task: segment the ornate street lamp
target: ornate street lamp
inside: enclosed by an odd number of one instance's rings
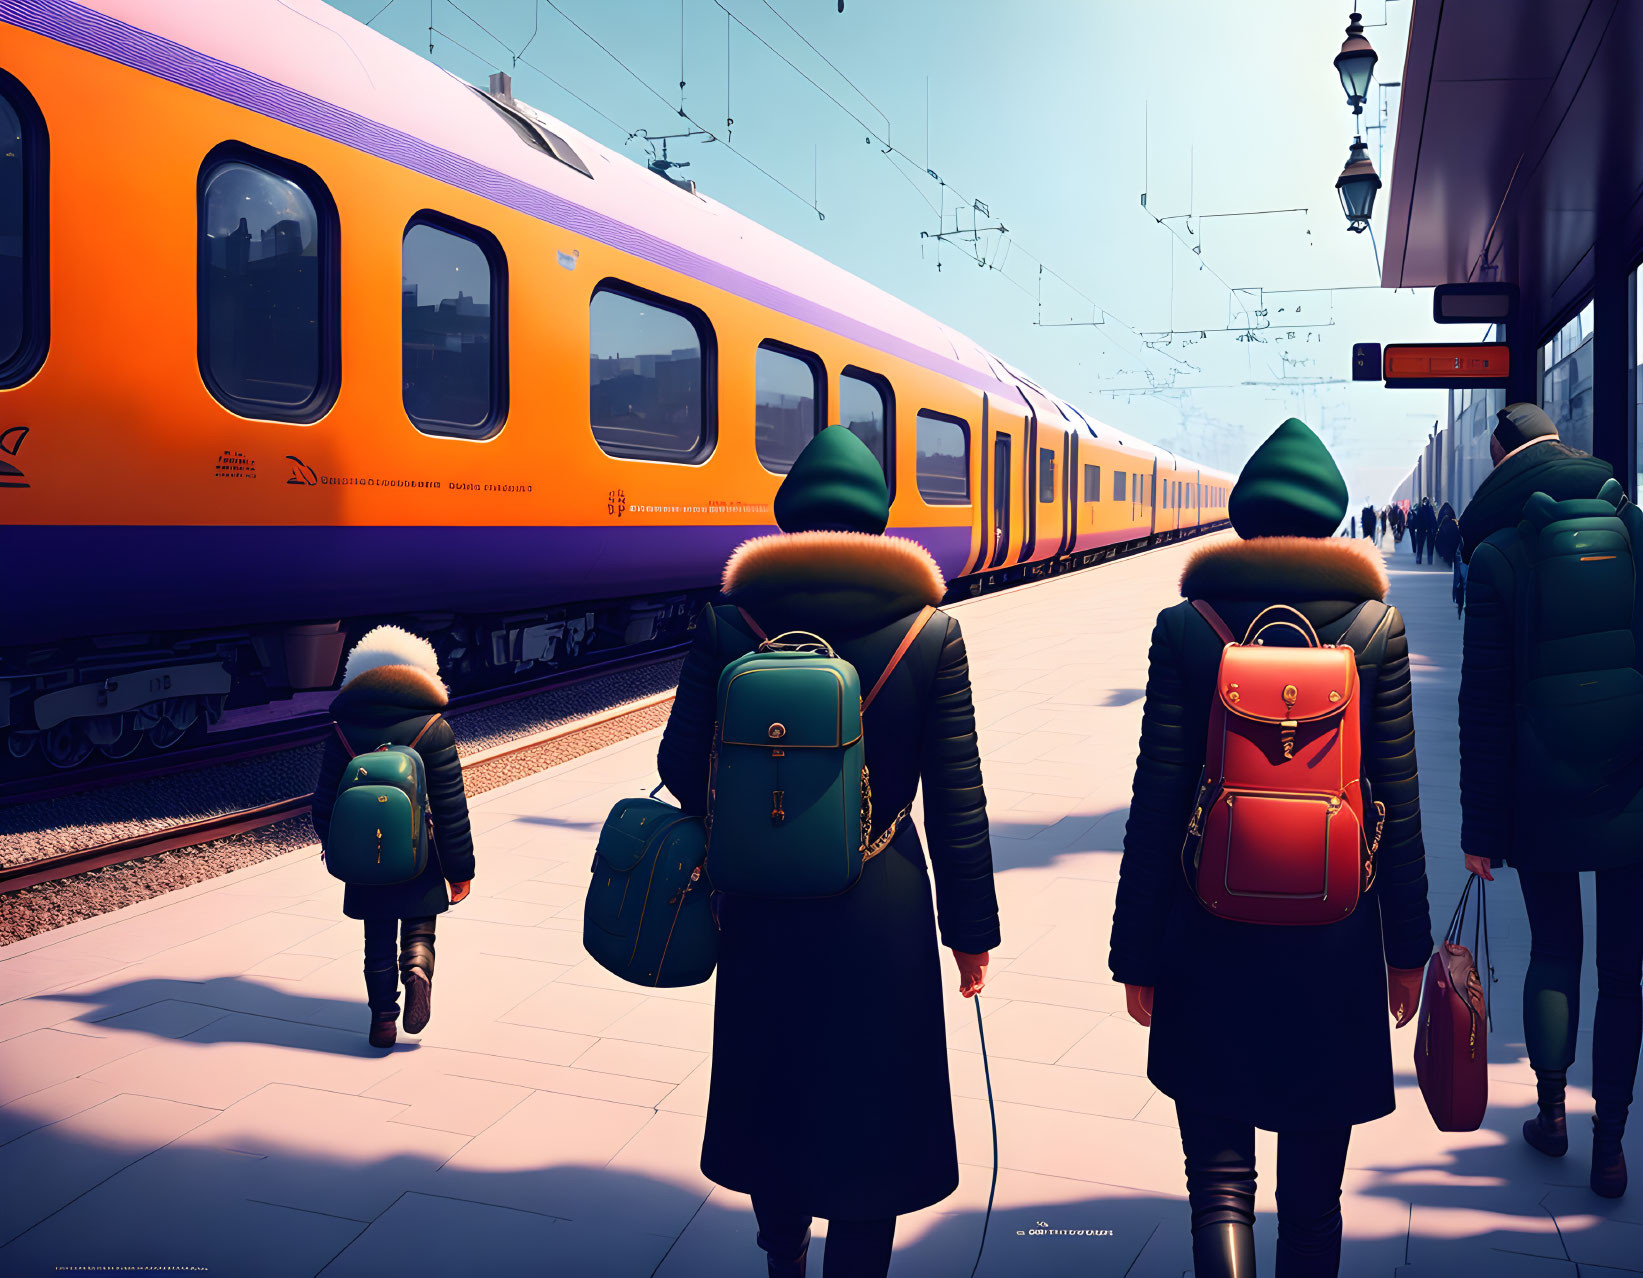
[[[1360,233],[1368,227],[1372,213],[1376,193],[1383,184],[1367,154],[1367,144],[1358,136],[1351,147],[1347,163],[1337,180],[1336,187],[1351,231]]]
[[[1370,83],[1378,56],[1363,33],[1360,13],[1355,12],[1350,15],[1347,37],[1334,61],[1349,104],[1356,115],[1361,115],[1366,102]]]

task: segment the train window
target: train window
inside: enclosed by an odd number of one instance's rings
[[[1113,501],[1123,501],[1127,499],[1126,492],[1128,476],[1128,472],[1115,471],[1113,475]]]
[[[200,182],[198,355],[202,378],[223,406],[246,416],[304,422],[318,420],[334,400],[340,374],[336,212],[326,187],[312,171],[276,157],[231,144],[214,150],[202,165]]]
[[[475,437],[491,434],[505,415],[506,363],[504,352],[504,308],[505,260],[497,240],[485,231],[426,211],[411,219],[402,242],[402,382],[405,411],[418,429],[430,434]]]
[[[818,359],[812,354],[771,342],[764,342],[757,350],[755,389],[755,450],[762,465],[774,474],[787,474],[801,451],[818,432],[824,416],[821,388],[825,378]]]
[[[592,431],[601,450],[613,457],[687,463],[703,461],[711,448],[709,387],[712,373],[712,334],[704,315],[661,297],[607,281],[596,288],[590,303],[590,408]]]
[[[969,426],[963,420],[921,410],[916,419],[917,445],[916,471],[919,491],[926,502],[933,505],[969,505]]]
[[[1041,503],[1054,501],[1056,497],[1055,484],[1055,452],[1051,449],[1039,449],[1039,499]]]
[[[1097,465],[1084,465],[1083,470],[1083,500],[1087,502],[1097,502],[1101,500],[1101,467]]]
[[[894,498],[893,396],[887,380],[861,369],[852,367],[841,372],[839,383],[839,409],[838,420],[867,445],[878,459]]]
[[[34,375],[44,358],[47,335],[47,138],[43,123],[32,98],[15,79],[0,70],[0,387],[18,385]]]

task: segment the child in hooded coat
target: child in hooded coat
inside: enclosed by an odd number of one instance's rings
[[[389,624],[367,632],[347,656],[342,687],[331,704],[337,731],[327,740],[313,797],[312,820],[322,846],[326,843],[336,791],[349,759],[384,744],[409,745],[413,740],[424,763],[432,829],[428,865],[418,877],[398,885],[346,885],[344,915],[364,922],[364,975],[371,1016],[370,1043],[384,1049],[395,1044],[401,979],[406,991],[405,1030],[419,1034],[430,1018],[436,916],[467,896],[474,873],[474,854],[461,767],[451,726],[441,715],[449,696],[439,676],[437,656],[429,641]]]

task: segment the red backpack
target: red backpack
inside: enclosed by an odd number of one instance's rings
[[[1383,641],[1390,610],[1376,600],[1363,604],[1338,645],[1322,645],[1306,616],[1284,604],[1268,608],[1255,618],[1241,643],[1205,601],[1191,602],[1224,642],[1210,718],[1205,768],[1183,847],[1183,868],[1198,899],[1210,913],[1232,921],[1281,925],[1319,925],[1348,917],[1374,880],[1374,862],[1385,806],[1373,801],[1362,773],[1357,653]],[[1261,636],[1279,626],[1298,632],[1307,646],[1267,646]]]

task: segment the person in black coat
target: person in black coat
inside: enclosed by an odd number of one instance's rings
[[[1459,524],[1454,509],[1446,500],[1436,514],[1437,522],[1433,542],[1437,556],[1452,568],[1456,561],[1460,540]]]
[[[1643,799],[1633,782],[1583,803],[1550,791],[1540,766],[1517,757],[1524,737],[1513,713],[1526,672],[1576,667],[1594,671],[1614,665],[1612,632],[1558,636],[1555,652],[1520,649],[1517,598],[1534,585],[1521,577],[1512,543],[1525,504],[1537,491],[1560,501],[1595,497],[1614,472],[1609,464],[1563,444],[1552,421],[1536,405],[1521,403],[1503,409],[1490,446],[1495,464],[1460,518],[1462,560],[1469,561],[1459,704],[1462,851],[1469,869],[1489,880],[1504,862],[1517,872],[1531,929],[1530,957],[1522,995],[1526,1048],[1537,1079],[1538,1111],[1522,1128],[1529,1145],[1555,1158],[1567,1153],[1566,1077],[1576,1053],[1584,945],[1580,874],[1595,871],[1598,996],[1591,1043],[1595,1117],[1590,1184],[1596,1193],[1618,1198],[1627,1186],[1623,1142],[1643,1038]],[[1589,703],[1569,731],[1612,738],[1613,701]]]
[[[1378,544],[1379,539],[1377,533],[1377,518],[1376,513],[1372,505],[1366,503],[1363,507],[1361,513],[1361,527],[1363,537],[1374,541]]]
[[[467,896],[476,867],[461,767],[453,731],[441,714],[448,700],[433,647],[426,640],[393,626],[379,626],[367,633],[347,656],[343,686],[331,704],[337,725],[323,752],[310,814],[322,847],[326,844],[337,788],[349,759],[385,744],[413,745],[424,762],[432,831],[428,864],[416,879],[393,885],[346,885],[343,906],[345,916],[364,921],[365,981],[371,1016],[370,1043],[382,1049],[394,1046],[400,981],[406,991],[405,1030],[419,1034],[430,1020],[436,916]]]
[[[1389,586],[1380,556],[1354,542],[1330,538],[1346,500],[1346,487],[1322,442],[1303,424],[1291,418],[1248,461],[1231,496],[1228,513],[1242,540],[1205,545],[1189,559],[1181,581],[1183,602],[1161,611],[1152,635],[1143,723],[1111,936],[1110,968],[1136,1021],[1151,1027],[1148,1078],[1176,1103],[1185,1157],[1198,1278],[1243,1278],[1254,1273],[1254,1128],[1279,1132],[1278,1274],[1297,1277],[1337,1273],[1341,1243],[1340,1193],[1351,1127],[1393,1112],[1394,1087],[1387,1008],[1402,1027],[1416,1015],[1423,966],[1431,951],[1407,643],[1398,610],[1388,608],[1380,625],[1384,646],[1371,641],[1358,650],[1363,773],[1386,812],[1374,882],[1349,917],[1320,926],[1273,926],[1229,921],[1208,912],[1183,874],[1182,849],[1202,771],[1223,643],[1190,601],[1204,600],[1238,636],[1268,606],[1283,602],[1301,611],[1325,644],[1340,642],[1365,600],[1382,600]]]
[[[1434,549],[1435,536],[1437,529],[1437,518],[1429,498],[1423,497],[1410,517],[1409,526],[1415,556],[1418,565],[1422,560],[1423,552],[1427,563],[1431,563]]]
[[[827,1278],[883,1276],[890,1262],[896,1217],[942,1201],[959,1184],[937,938],[955,954],[961,992],[975,994],[1000,933],[966,651],[958,622],[938,609],[921,630],[865,715],[863,731],[876,841],[922,786],[929,863],[912,820],[902,820],[886,850],[867,862],[857,885],[841,897],[797,901],[718,896],[720,926],[710,1091],[700,1168],[718,1184],[751,1196],[771,1275],[803,1275],[813,1216],[830,1220],[824,1265]],[[864,693],[878,680],[921,609],[944,598],[945,582],[930,555],[914,541],[884,535],[889,496],[875,457],[848,429],[832,425],[809,443],[778,492],[774,512],[784,534],[757,538],[738,547],[724,570],[725,603],[702,610],[657,760],[663,781],[688,813],[706,811],[720,672],[760,643],[741,609],[770,637],[796,628],[818,634],[857,668]]]
[[[1393,533],[1395,545],[1400,544],[1404,536],[1407,525],[1407,515],[1402,504],[1392,506],[1389,516]]]

